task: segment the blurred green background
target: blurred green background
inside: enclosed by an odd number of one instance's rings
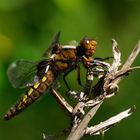
[[[11,105],[13,105],[25,90],[26,89],[14,89],[8,81],[6,73],[8,66],[14,60],[23,58],[36,61],[39,60],[44,51],[50,43],[54,34],[60,30],[62,31],[61,40],[61,44],[66,43],[73,39],[78,41],[84,36],[94,37],[98,42],[96,57],[106,57],[112,55],[111,46],[111,39],[115,38],[119,44],[119,48],[122,53],[122,63],[127,58],[132,49],[140,38],[140,0],[67,0],[69,1],[61,0],[0,0],[0,140],[42,140],[41,133],[46,133],[53,134],[60,131],[69,126],[69,118],[65,115],[51,95],[47,94],[40,100],[18,116],[9,121],[6,121],[2,118]],[[128,77],[123,80],[120,84],[120,92],[114,97],[105,101],[93,120],[91,124],[95,124],[108,118],[126,109],[134,104],[137,106],[136,112],[130,117],[122,122],[116,127],[105,133],[104,140],[124,140],[140,140],[140,91],[139,87],[140,75],[140,71],[136,70]],[[76,80],[70,78],[76,73],[72,73],[67,79],[72,89],[80,89],[77,85]],[[91,139],[100,140],[102,136],[96,136],[94,137],[87,137],[82,139],[90,140]],[[63,94],[67,91],[63,82],[60,90]],[[140,57],[139,56],[133,65],[140,65]]]

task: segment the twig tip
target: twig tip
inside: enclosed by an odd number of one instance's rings
[[[116,47],[118,45],[115,39],[113,37],[112,40],[112,45],[113,43]]]
[[[131,110],[127,113],[131,114],[136,110],[136,106],[134,105],[129,109]]]

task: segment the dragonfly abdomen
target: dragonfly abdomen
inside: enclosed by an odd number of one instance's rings
[[[55,77],[54,73],[50,70],[48,70],[44,76],[41,80],[41,81],[36,83],[32,86],[29,89],[21,98],[14,106],[10,108],[10,109],[6,114],[4,118],[7,120],[11,119],[13,117],[21,112],[31,104],[37,100],[47,89],[51,86],[55,79]]]

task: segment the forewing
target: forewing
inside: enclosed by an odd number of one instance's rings
[[[13,87],[17,88],[21,88],[25,87],[30,84],[34,82],[34,78],[36,74],[37,70],[36,63],[31,61],[24,60],[20,59],[22,60],[17,60],[10,65],[7,71],[8,78],[11,83],[13,86]]]
[[[59,45],[60,32],[61,31],[57,32],[53,39],[53,40],[50,45],[45,52],[44,51],[43,57],[48,57],[52,55],[52,54],[56,52],[54,51],[58,51],[56,50],[58,49],[60,44]]]
[[[76,40],[72,40],[70,41],[69,41],[68,45],[74,46],[78,46],[78,42]]]

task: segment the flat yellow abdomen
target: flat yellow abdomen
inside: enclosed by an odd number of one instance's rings
[[[41,84],[38,82],[36,83],[35,83],[34,87],[35,89],[39,87],[38,86]]]
[[[33,89],[31,87],[28,93],[28,96],[29,94],[30,96],[33,91]]]
[[[45,75],[42,79],[42,82],[45,82],[47,78],[46,77]]]
[[[23,100],[23,101],[25,104],[28,97],[27,95],[24,95]]]

